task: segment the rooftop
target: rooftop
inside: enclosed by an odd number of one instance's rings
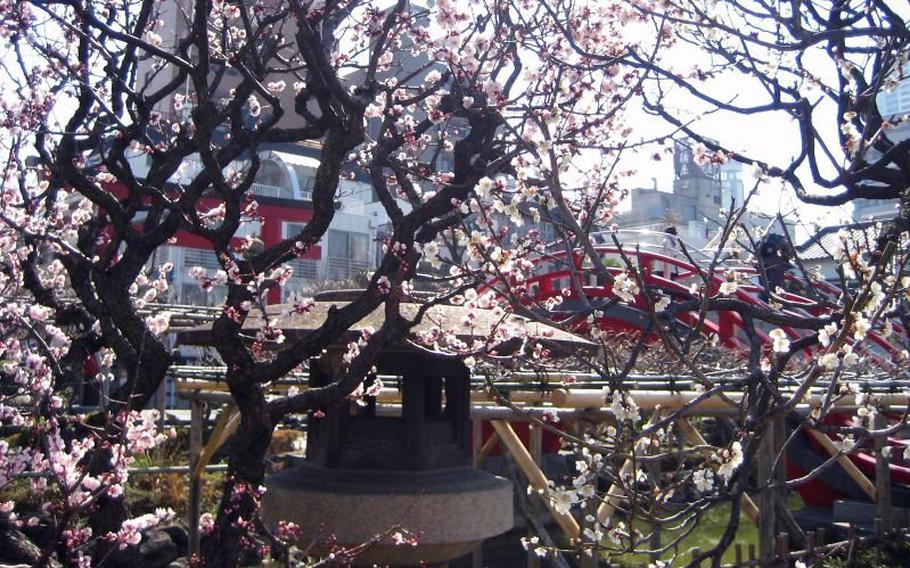
[[[841,231],[847,232],[850,242],[861,243],[867,251],[873,249],[879,232],[879,224],[871,221],[851,224],[831,226],[820,229],[815,235],[802,244],[796,247],[800,258],[804,260],[819,260],[832,258],[834,253],[842,247],[840,235]]]

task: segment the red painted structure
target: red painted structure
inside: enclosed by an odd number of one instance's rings
[[[672,247],[620,247],[613,244],[598,244],[595,249],[608,272],[614,277],[625,271],[626,261],[638,267],[642,283],[653,299],[655,292],[676,299],[697,299],[718,294],[728,269],[735,270],[739,277],[737,289],[730,297],[758,307],[770,307],[763,297],[767,297],[754,268],[740,265],[732,266],[718,262],[713,273],[709,274],[709,262],[702,267],[674,255]],[[650,321],[649,299],[640,291],[631,302],[616,303],[611,283],[599,279],[595,270],[582,262],[583,253],[559,251],[540,259],[538,272],[517,288],[529,307],[538,308],[551,298],[561,297],[563,303],[549,314],[557,319],[574,315],[573,308],[579,307],[577,286],[571,285],[573,281],[581,282],[586,301],[592,303],[600,301],[604,308],[594,324],[603,330],[638,335],[647,331]],[[704,335],[716,335],[722,345],[745,350],[746,346],[742,319],[737,313],[728,311],[708,312],[703,316],[695,310],[676,315],[678,323],[689,328],[701,328]],[[806,316],[822,316],[826,309],[811,297],[837,301],[840,289],[822,281],[809,284],[789,273],[786,277],[787,290],[780,295],[793,313]],[[886,368],[895,364],[899,349],[875,331],[867,333],[867,341],[853,344],[854,351]],[[808,505],[829,506],[837,499],[848,495],[828,484],[824,474],[797,488]],[[904,440],[892,439],[891,478],[893,483],[910,486],[910,465],[902,461]],[[869,477],[875,477],[875,457],[869,453],[860,451],[849,455],[850,459]],[[782,325],[783,330],[792,341],[801,338],[806,332]],[[766,330],[758,329],[758,336],[770,352],[772,341]],[[807,473],[790,462],[787,472],[792,479]],[[902,334],[906,332],[898,321],[892,321],[894,333]],[[812,450],[825,457],[824,450],[813,443]],[[702,288],[695,294],[689,287],[695,282]],[[487,286],[494,291],[500,282],[493,281]],[[559,446],[551,440],[544,444],[552,449]],[[814,348],[807,348],[804,355],[811,358]],[[577,327],[581,332],[589,324],[581,323]],[[831,419],[850,419],[842,415]]]
[[[251,201],[255,200],[258,206],[258,214],[261,221],[260,238],[266,248],[282,241],[284,237],[283,232],[283,223],[305,223],[313,217],[312,202],[304,200],[288,199],[258,195],[251,195]],[[176,234],[170,246],[212,251],[210,244],[205,238],[181,229]],[[197,211],[204,213],[218,207],[223,201],[214,197],[204,197],[197,202]],[[317,260],[321,259],[321,245],[315,245],[302,255],[303,259]],[[117,198],[126,198],[126,192],[122,185],[112,184],[108,189]],[[268,299],[270,303],[280,303],[280,289],[274,288],[269,291]],[[242,238],[235,238],[231,240],[232,247],[240,247]],[[178,198],[177,193],[171,197]]]

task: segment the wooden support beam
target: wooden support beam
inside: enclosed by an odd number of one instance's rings
[[[234,405],[227,405],[220,413],[208,442],[202,450],[192,469],[192,475],[196,477],[200,477],[214,455],[218,450],[237,429],[240,422],[240,415]]]
[[[519,438],[510,424],[505,421],[495,420],[491,423],[504,447],[509,451],[535,491],[539,492],[543,495],[548,508],[560,527],[570,539],[577,540],[580,535],[580,528],[574,517],[570,514],[560,512],[555,509],[550,499],[545,497],[550,488],[546,477],[534,461],[531,455]]]
[[[475,467],[480,467],[485,459],[493,450],[499,442],[499,437],[495,430],[480,448],[477,454],[475,462]]]
[[[604,525],[608,524],[610,519],[617,509],[624,494],[620,484],[614,483],[609,488],[604,500],[598,508],[596,514],[596,518],[598,522]],[[634,466],[633,459],[627,459],[620,468],[619,475],[620,480],[625,479],[631,472]],[[648,426],[652,426],[658,422],[662,413],[662,410],[659,405],[652,414],[648,422]],[[635,451],[643,451],[646,447],[640,440]]]
[[[860,487],[873,502],[877,502],[877,494],[875,484],[868,479],[850,459],[837,448],[828,436],[816,430],[808,429],[804,430],[825,449],[829,456],[837,456],[836,460],[847,473]]]
[[[676,421],[677,426],[690,443],[694,445],[709,445],[701,434],[686,418],[681,418]],[[749,517],[751,521],[757,525],[759,522],[759,509],[752,498],[744,492],[740,499],[742,511]]]
[[[894,516],[892,508],[892,500],[890,466],[890,458],[885,455],[884,449],[890,442],[884,437],[875,438],[876,474],[876,516],[881,520],[876,535],[881,538],[892,532]],[[880,412],[875,415],[874,424],[874,429],[885,429],[888,425],[888,417]]]

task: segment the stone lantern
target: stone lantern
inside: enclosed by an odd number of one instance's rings
[[[377,376],[396,378],[401,405],[383,405],[373,398],[362,401],[343,400],[308,416],[306,458],[293,460],[291,466],[267,478],[262,512],[267,525],[286,519],[301,526],[305,545],[332,537],[341,545],[356,546],[377,539],[354,560],[357,565],[417,566],[439,564],[466,554],[487,538],[509,531],[513,525],[513,488],[508,480],[471,468],[470,435],[470,370],[461,360],[402,343],[381,353],[375,363]],[[347,344],[368,327],[379,329],[383,320],[382,306],[354,326],[310,366],[309,383],[312,388],[330,384],[338,378]],[[318,296],[312,309],[306,315],[281,315],[283,306],[276,306],[272,325],[281,328],[290,341],[317,328],[325,321],[331,307],[346,303],[353,292],[334,292]],[[466,307],[438,306],[430,309],[415,333],[434,325],[453,330],[467,313]],[[535,323],[521,322],[531,335],[565,344],[578,342],[575,336]],[[502,317],[486,310],[472,310],[475,319],[469,335],[485,337]],[[419,536],[417,546],[393,545],[388,535],[399,526]],[[417,304],[401,304],[404,316],[416,314]],[[203,343],[198,339],[186,334],[184,343]],[[503,343],[498,349],[503,353],[516,348]]]

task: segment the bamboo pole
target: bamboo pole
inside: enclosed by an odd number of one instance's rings
[[[854,480],[873,502],[877,502],[877,494],[875,485],[867,478],[851,460],[836,447],[828,436],[822,433],[812,429],[806,429],[810,436],[818,442],[825,450],[832,457],[836,456],[836,460],[844,469],[850,477]]]
[[[511,402],[531,404],[551,404],[558,408],[604,408],[603,395],[601,389],[566,389],[562,388],[548,392],[535,389],[509,391],[509,398]],[[633,398],[641,409],[648,410],[660,405],[666,410],[676,410],[690,404],[701,395],[693,391],[675,392],[656,390],[631,390],[626,393]],[[182,392],[227,392],[227,386],[222,382],[195,379],[177,381],[177,391]],[[689,409],[691,413],[700,414],[717,412],[724,413],[739,410],[719,396],[710,396]],[[887,411],[902,411],[910,401],[910,396],[903,393],[881,393],[878,397],[881,407]],[[377,403],[401,403],[401,391],[397,388],[387,387],[382,389],[377,397]],[[848,397],[844,397],[834,403],[831,410],[835,412],[852,411],[858,407]],[[271,395],[284,395],[291,386],[297,386],[300,391],[306,390],[306,385],[294,385],[286,383],[279,383],[269,386]],[[472,403],[496,402],[491,394],[483,391],[472,391]],[[824,397],[814,394],[795,408],[804,410],[821,403]],[[742,392],[729,392],[724,395],[736,404],[742,399]],[[782,391],[784,397],[789,393]]]
[[[627,395],[632,397],[641,409],[655,408],[658,404],[666,410],[676,410],[693,403],[701,395],[693,391],[679,393],[655,390],[629,390]],[[556,389],[549,395],[553,405],[559,407],[586,408],[599,408],[604,406],[603,394],[600,390],[590,389]],[[722,411],[734,408],[720,396],[708,396],[690,409],[696,413],[708,411]],[[905,408],[910,396],[903,393],[883,393],[877,397],[882,406],[899,409]],[[833,408],[856,408],[850,397],[844,397],[834,403]],[[812,394],[801,406],[805,407],[820,404],[825,397],[819,394]],[[743,392],[728,392],[723,395],[737,404],[742,400]],[[788,392],[784,391],[782,395],[786,396]]]
[[[683,435],[694,445],[709,445],[701,434],[686,418],[679,418],[676,423]],[[752,498],[748,494],[743,493],[740,500],[742,510],[750,519],[754,523],[758,526],[759,520],[759,509]]]
[[[495,420],[491,422],[501,442],[514,458],[517,464],[528,479],[533,489],[544,495],[549,491],[549,482],[518,437],[511,425],[507,421]],[[556,521],[569,538],[577,540],[580,535],[580,529],[578,523],[571,514],[558,512],[550,500],[545,498],[547,506]]]

